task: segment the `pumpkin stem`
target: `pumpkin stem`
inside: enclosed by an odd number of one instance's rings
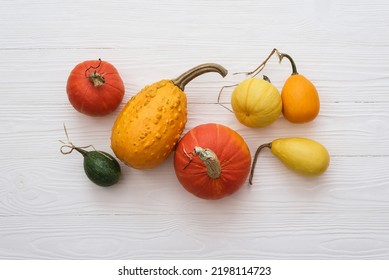
[[[271,81],[269,77],[265,75],[263,75],[263,80],[268,81],[266,82],[271,83]]]
[[[254,173],[255,166],[258,158],[258,156],[260,152],[263,148],[270,148],[271,150],[272,145],[271,141],[270,143],[267,143],[260,146],[259,147],[256,152],[254,157],[253,162],[250,173],[249,180],[249,184],[252,185],[252,181]]]
[[[215,72],[219,73],[222,77],[226,76],[228,72],[224,67],[218,64],[212,63],[205,63],[192,68],[182,74],[178,77],[172,80],[173,83],[177,86],[183,91],[187,83],[188,83],[195,78],[205,73],[210,72]]]
[[[282,60],[285,56],[290,62],[292,67],[292,74],[290,75],[294,75],[298,74],[296,65],[294,61],[291,56],[287,55],[289,54],[281,53],[277,53],[279,58],[280,64]]]
[[[208,148],[204,149],[198,146],[197,145],[194,149],[194,153],[200,158],[205,165],[207,170],[207,173],[210,178],[215,179],[219,178],[221,174],[221,167],[218,158],[214,152]]]
[[[95,87],[98,87],[104,84],[105,83],[105,79],[102,75],[98,74],[95,70],[92,74],[88,75],[87,76],[87,72],[91,69],[98,69],[101,65],[102,61],[100,57],[99,60],[99,64],[96,66],[92,66],[92,65],[88,67],[85,71],[85,77],[89,78],[89,80],[93,83]]]
[[[102,75],[98,74],[96,71],[94,72],[88,76],[88,77],[95,87],[99,87],[103,85],[105,83],[105,79]]]

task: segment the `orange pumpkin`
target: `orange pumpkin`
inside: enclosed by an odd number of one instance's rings
[[[123,82],[116,68],[111,64],[105,61],[97,60],[89,60],[76,65],[69,75],[66,88],[69,101],[77,111],[90,116],[104,116],[114,111],[120,104],[123,98],[125,90]]]
[[[281,93],[281,97],[283,106],[282,111],[285,118],[289,121],[295,123],[303,123],[311,121],[316,118],[320,110],[320,102],[318,93],[316,87],[305,77],[297,72],[296,66],[293,60],[289,55],[285,54],[280,54],[281,59],[284,57],[288,58],[292,65],[292,74],[286,81],[284,85]]]
[[[235,193],[244,183],[250,170],[251,161],[251,157],[249,149],[243,138],[236,132],[226,126],[218,124],[203,124],[192,129],[179,141],[174,157],[174,166],[176,175],[179,181],[187,191],[201,198],[213,200],[219,199]]]

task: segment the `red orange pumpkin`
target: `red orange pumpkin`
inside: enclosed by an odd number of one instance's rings
[[[223,125],[217,124],[204,124],[191,129],[179,142],[176,149],[174,157],[174,166],[176,175],[179,181],[187,191],[201,198],[214,200],[225,197],[234,193],[242,186],[246,179],[250,170],[251,161],[251,157],[249,149],[243,138],[235,131]]]
[[[116,68],[111,64],[105,61],[99,60],[89,60],[76,65],[69,75],[66,88],[68,96],[70,102],[76,110],[84,114],[92,116],[104,116],[114,111],[120,104],[123,98],[125,89],[124,84]]]

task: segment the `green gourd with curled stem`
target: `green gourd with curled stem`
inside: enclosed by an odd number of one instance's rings
[[[101,151],[94,150],[90,151],[84,150],[89,147],[94,147],[91,145],[83,147],[78,147],[72,144],[69,140],[65,125],[64,127],[66,136],[67,136],[67,142],[59,141],[64,144],[60,150],[62,154],[70,154],[74,150],[78,151],[83,157],[83,165],[85,173],[90,180],[97,185],[104,187],[108,187],[114,185],[119,181],[121,174],[121,170],[120,166],[118,162],[113,156],[108,153]],[[65,152],[65,148],[71,149]]]

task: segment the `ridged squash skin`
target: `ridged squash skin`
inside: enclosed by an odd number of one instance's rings
[[[330,157],[326,148],[321,144],[313,140],[305,138],[280,138],[271,142],[271,152],[277,157],[291,170],[305,176],[316,176],[320,175],[326,171],[330,162]]]
[[[247,78],[238,85],[234,90],[231,97],[231,104],[236,118],[243,124],[252,128],[256,128],[268,126],[278,119],[282,111],[282,102],[280,94],[277,88],[269,82],[259,78]]]
[[[163,162],[168,157],[175,147],[185,127],[187,120],[187,101],[185,93],[170,80],[162,80],[144,88],[128,102],[120,113],[115,122],[112,129],[111,142],[111,147],[117,158],[133,168],[142,169],[149,169],[157,166]]]

